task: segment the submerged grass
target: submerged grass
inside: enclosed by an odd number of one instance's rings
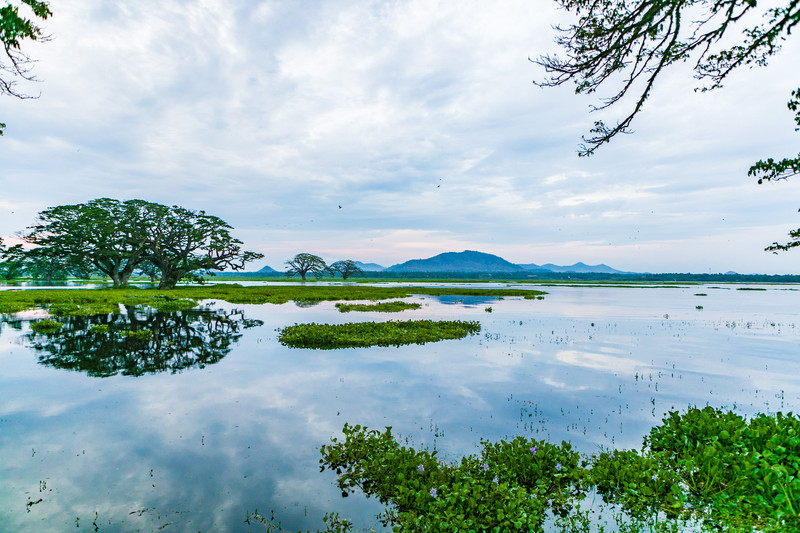
[[[336,307],[340,312],[345,313],[353,311],[372,312],[400,312],[406,310],[415,310],[421,308],[421,304],[417,303],[411,303],[399,301],[395,301],[391,302],[382,302],[375,304],[353,304],[337,303]]]
[[[127,288],[121,289],[33,289],[0,291],[0,313],[14,313],[30,309],[42,308],[57,316],[68,316],[106,313],[110,314],[119,313],[119,305],[128,306],[146,305],[164,311],[191,309],[201,300],[220,300],[236,304],[281,304],[293,301],[301,303],[307,302],[363,300],[373,301],[402,298],[418,295],[440,296],[445,295],[468,296],[537,298],[547,293],[540,291],[517,289],[493,289],[414,287],[325,286],[265,286],[245,287],[235,284],[218,284],[220,285],[181,287],[167,291],[152,289]]]
[[[298,324],[281,329],[278,339],[283,345],[295,348],[332,349],[354,347],[387,346],[399,346],[409,344],[423,344],[440,340],[461,338],[480,332],[480,323],[470,321],[443,321],[420,320],[416,321],[398,321],[351,323],[334,325],[328,324]]]

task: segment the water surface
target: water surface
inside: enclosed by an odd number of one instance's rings
[[[28,329],[33,312],[3,317],[0,337],[0,531],[21,531],[114,531],[260,531],[244,523],[247,512],[274,513],[288,530],[319,528],[325,512],[335,510],[355,520],[360,529],[375,524],[378,503],[355,497],[341,499],[330,472],[319,473],[319,449],[348,422],[379,428],[389,425],[416,445],[435,447],[448,460],[478,450],[479,441],[520,435],[570,441],[585,454],[607,447],[640,447],[644,435],[668,411],[694,405],[732,408],[743,414],[798,410],[800,399],[800,332],[797,325],[800,292],[775,285],[758,292],[713,285],[676,288],[550,287],[544,300],[415,297],[423,309],[399,313],[339,313],[330,301],[304,308],[293,304],[237,305],[206,301],[200,310],[168,315],[128,309],[121,316],[70,318],[59,333],[45,337]],[[284,348],[277,341],[277,329],[294,323],[402,319],[410,318],[480,320],[483,332],[468,338],[418,346],[320,351]],[[94,326],[155,332],[151,339],[121,338]]]

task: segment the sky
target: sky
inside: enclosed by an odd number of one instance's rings
[[[74,0],[50,3],[54,16],[42,25],[51,40],[27,45],[24,50],[35,59],[36,81],[17,88],[40,98],[25,100],[0,95],[0,121],[8,124],[0,143],[0,237],[10,243],[47,207],[85,202],[95,198],[140,199],[205,211],[226,220],[247,249],[265,254],[247,269],[278,268],[297,253],[310,252],[327,260],[352,259],[386,266],[450,251],[479,250],[517,263],[606,264],[623,271],[800,274],[800,251],[771,254],[762,249],[800,226],[800,178],[759,185],[746,171],[759,158],[796,156],[800,138],[785,102],[799,84],[800,38],[790,38],[768,67],[735,72],[720,90],[700,94],[688,63],[661,77],[630,135],[621,136],[587,159],[576,156],[581,139],[597,118],[612,119],[622,108],[600,117],[588,110],[619,87],[608,87],[603,95],[576,95],[572,86],[541,88],[532,84],[546,75],[530,58],[557,51],[553,25],[571,20],[549,0],[366,0],[362,1],[220,0]]]

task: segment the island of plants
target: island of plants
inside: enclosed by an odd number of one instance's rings
[[[337,303],[336,307],[341,313],[345,313],[353,311],[370,312],[400,312],[406,310],[414,310],[422,308],[420,303],[411,303],[399,301],[392,301],[390,302],[383,302],[375,304],[355,304]]]
[[[418,320],[408,321],[369,322],[338,324],[298,324],[284,328],[280,331],[278,339],[281,344],[294,348],[329,349],[378,346],[398,346],[410,344],[423,344],[442,340],[462,338],[480,332],[480,323],[472,321],[445,321]]]

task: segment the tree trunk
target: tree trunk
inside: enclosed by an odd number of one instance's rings
[[[159,284],[158,289],[165,290],[171,290],[175,288],[178,281],[180,277],[179,273],[172,271],[162,271],[162,276]]]

